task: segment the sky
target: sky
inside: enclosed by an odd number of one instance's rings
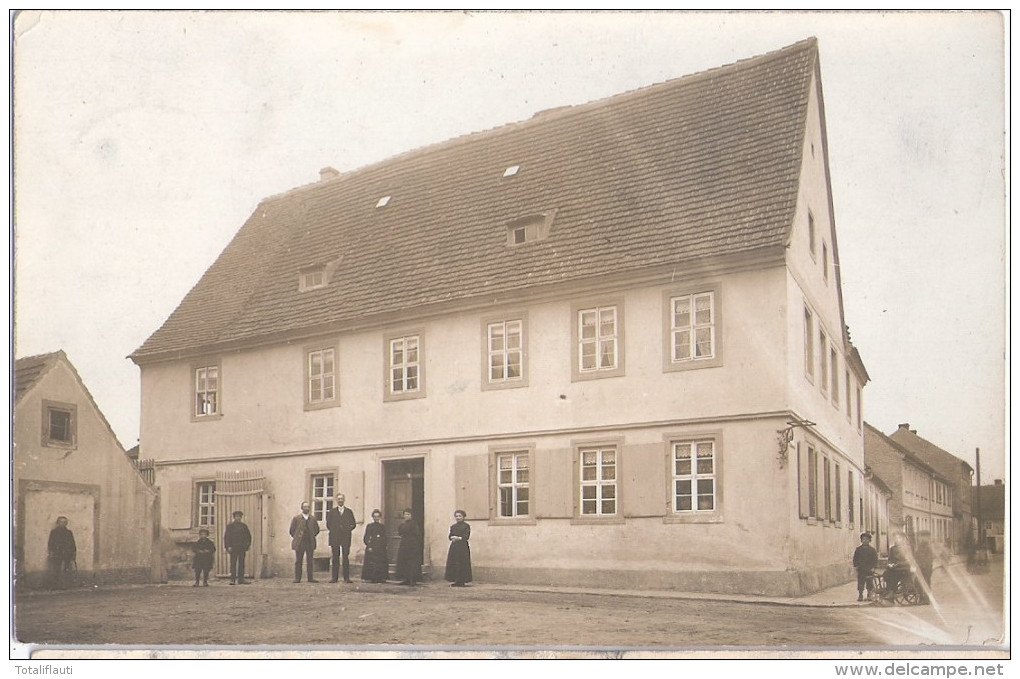
[[[845,318],[872,380],[865,390],[865,419],[887,434],[906,421],[924,437],[972,464],[980,447],[983,483],[1005,475],[1008,255],[1004,101],[1008,28],[1001,13],[622,13],[22,12],[13,24],[14,222],[14,356],[20,357],[64,349],[126,449],[137,443],[140,405],[139,370],[127,357],[158,329],[264,198],[317,180],[320,167],[352,170],[431,143],[529,118],[537,111],[599,99],[772,51],[813,36],[818,39]]]

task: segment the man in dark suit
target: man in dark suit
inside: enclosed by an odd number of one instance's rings
[[[250,548],[252,543],[252,536],[248,527],[243,521],[243,513],[240,509],[232,513],[233,521],[227,525],[223,538],[223,545],[230,556],[230,585],[238,584],[242,585],[251,584],[244,578],[246,553]]]
[[[329,532],[329,543],[332,554],[332,576],[330,582],[334,583],[338,582],[340,563],[340,556],[342,552],[343,581],[350,584],[350,571],[349,556],[352,536],[352,532],[356,527],[356,519],[351,509],[345,506],[345,496],[337,493],[334,507],[328,512],[326,521]]]
[[[307,567],[307,582],[316,582],[313,573],[313,560],[316,543],[316,537],[320,530],[316,518],[310,514],[311,504],[304,501],[301,505],[301,513],[293,518],[291,524],[289,532],[292,538],[292,547],[296,555],[294,583],[301,583],[302,561],[306,559]]]

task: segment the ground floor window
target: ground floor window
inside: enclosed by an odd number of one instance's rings
[[[672,443],[673,465],[673,511],[677,513],[715,512],[717,506],[717,490],[716,477],[717,469],[715,443],[710,440],[676,442]]]
[[[586,516],[611,516],[617,514],[617,451],[615,447],[580,448],[580,514]]]
[[[497,459],[497,482],[499,498],[499,517],[504,518],[521,518],[530,516],[530,491],[529,456],[528,452],[509,452],[498,454]]]
[[[215,481],[202,481],[196,483],[196,522],[198,527],[211,527],[215,525]]]

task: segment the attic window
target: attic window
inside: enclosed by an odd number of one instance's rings
[[[543,240],[548,237],[556,213],[555,209],[542,213],[538,213],[518,218],[507,223],[507,245],[513,247],[536,241]]]
[[[326,271],[324,266],[304,270],[300,273],[299,288],[301,292],[325,287],[326,283]]]
[[[514,176],[518,173],[520,169],[520,165],[514,165],[506,168],[502,176],[505,178]]]
[[[381,208],[387,206],[391,199],[391,196],[387,195],[380,198],[376,204],[376,208]]]

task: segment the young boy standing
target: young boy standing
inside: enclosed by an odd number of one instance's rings
[[[878,564],[878,555],[876,550],[870,545],[871,537],[871,533],[865,532],[860,535],[861,544],[856,549],[853,556],[853,565],[857,571],[857,577],[858,601],[864,601],[864,591],[868,584],[867,578]],[[871,590],[869,587],[868,592],[869,600],[871,595]]]
[[[209,538],[209,530],[202,528],[199,532],[199,538],[192,549],[194,553],[193,562],[193,567],[195,574],[195,578],[194,587],[198,587],[201,581],[203,586],[208,586],[208,577],[213,565],[214,554],[216,550],[214,543]]]

